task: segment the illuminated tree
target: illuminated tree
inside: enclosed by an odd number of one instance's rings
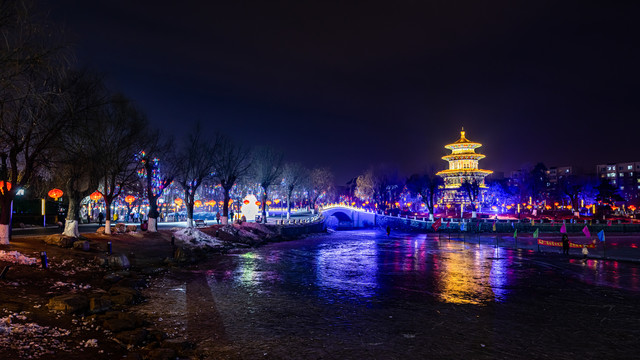
[[[469,200],[472,210],[475,216],[476,207],[476,203],[480,192],[480,186],[478,182],[475,177],[467,177],[462,179],[460,188],[465,194]]]
[[[147,118],[126,98],[120,94],[115,94],[111,99],[101,117],[96,120],[96,138],[94,145],[100,155],[97,161],[98,166],[99,184],[98,191],[102,194],[106,210],[105,233],[110,235],[111,213],[111,204],[126,189],[134,186],[138,181],[138,170],[140,164],[136,155],[145,147],[144,136],[147,132]]]
[[[196,191],[207,177],[211,176],[215,169],[215,154],[218,148],[218,144],[217,140],[209,141],[201,131],[198,123],[194,130],[187,137],[177,155],[175,159],[175,165],[176,174],[175,181],[181,186],[184,193],[184,200],[187,210],[187,227],[193,227],[193,211]]]
[[[286,163],[283,169],[283,179],[282,184],[284,188],[287,201],[287,219],[291,218],[290,217],[291,209],[291,201],[292,195],[295,189],[301,187],[302,183],[308,178],[309,172],[308,170],[298,163]]]
[[[415,196],[419,195],[429,210],[429,218],[433,221],[434,208],[439,191],[439,187],[444,183],[440,176],[436,176],[433,172],[430,173],[414,174],[407,179],[406,186],[410,193]]]
[[[222,223],[228,225],[230,192],[233,187],[236,183],[247,175],[251,166],[251,159],[249,150],[239,145],[234,144],[231,140],[225,137],[219,137],[219,149],[216,153],[215,158],[215,166],[214,177],[223,189],[223,208]]]
[[[163,194],[166,188],[171,185],[175,176],[175,162],[171,159],[173,155],[172,149],[173,147],[171,139],[163,139],[158,131],[150,133],[147,137],[149,141],[145,151],[138,152],[138,158],[141,165],[138,174],[142,180],[144,191],[149,204],[148,221],[148,231],[153,232],[157,232],[157,220],[159,216],[158,207],[158,200]]]
[[[283,159],[283,155],[270,148],[266,148],[255,151],[254,159],[255,165],[253,179],[261,186],[261,198],[262,222],[266,223],[266,200],[267,202],[269,188],[279,180],[282,173],[283,167],[282,163]]]
[[[309,197],[311,209],[315,209],[316,203],[320,197],[325,196],[333,190],[334,186],[334,178],[333,174],[329,168],[316,168],[311,171],[309,175],[308,188]]]

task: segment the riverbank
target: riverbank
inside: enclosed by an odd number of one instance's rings
[[[267,242],[290,240],[277,227],[254,224],[243,226],[214,226],[198,229],[177,228],[153,233],[134,231],[107,235],[99,233],[84,234],[78,241],[58,235],[15,237],[10,245],[0,247],[0,270],[9,266],[0,283],[4,290],[0,294],[0,354],[2,358],[97,359],[129,358],[136,359],[157,359],[192,358],[197,350],[193,342],[177,341],[170,334],[160,329],[135,309],[150,300],[144,297],[144,291],[150,282],[157,278],[195,264],[213,254],[226,252],[237,248],[257,246]],[[41,255],[45,251],[47,258],[47,268],[43,267]]]

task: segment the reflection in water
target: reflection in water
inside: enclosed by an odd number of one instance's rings
[[[438,277],[441,283],[440,298],[446,302],[458,304],[480,304],[493,298],[489,279],[491,260],[485,260],[482,248],[475,251],[467,251],[459,249],[449,252],[440,259],[441,271]]]
[[[361,297],[366,298],[374,295],[377,287],[376,272],[377,274],[377,245],[374,239],[342,244],[329,243],[321,245],[317,251],[316,264],[317,285],[323,289],[337,290],[346,293],[350,297]]]

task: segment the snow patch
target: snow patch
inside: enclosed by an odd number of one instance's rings
[[[222,247],[224,243],[214,237],[210,236],[195,228],[183,228],[173,232],[176,239],[182,241],[183,243],[192,247]]]
[[[38,263],[39,259],[29,257],[24,255],[17,251],[4,251],[0,250],[0,261],[4,261],[16,264],[30,265],[34,265]]]
[[[17,352],[21,358],[36,358],[56,353],[56,350],[68,351],[69,350],[65,342],[59,338],[70,335],[70,331],[56,327],[42,326],[38,324],[26,322],[27,318],[24,313],[14,313],[0,319],[0,352],[4,349],[11,349]]]

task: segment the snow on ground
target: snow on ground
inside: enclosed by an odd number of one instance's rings
[[[193,247],[222,247],[224,243],[214,237],[210,236],[195,228],[182,228],[178,229],[174,228],[172,230],[174,235],[176,239],[181,241]]]
[[[38,263],[39,259],[29,257],[24,255],[17,251],[4,251],[0,250],[0,261],[4,261],[16,264],[33,265]]]
[[[60,350],[67,350],[67,344],[60,338],[70,335],[70,331],[55,327],[41,326],[35,323],[26,322],[26,318],[25,313],[14,313],[0,319],[0,349],[12,349],[18,352],[21,358],[36,358],[46,355],[50,355]]]

